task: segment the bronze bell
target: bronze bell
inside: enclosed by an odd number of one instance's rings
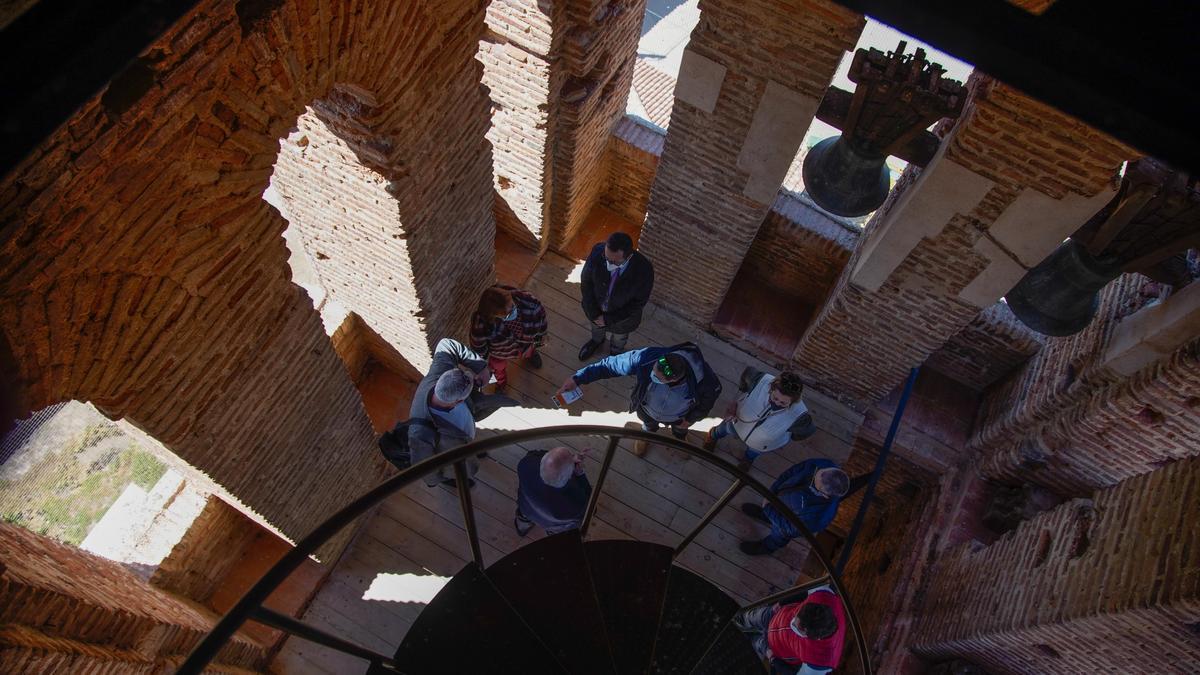
[[[886,200],[890,187],[890,172],[885,164],[886,156],[867,156],[857,151],[840,135],[823,140],[814,147],[805,158],[802,169],[805,190],[817,205],[829,212],[842,217],[856,217],[865,215],[877,209]]]
[[[1071,335],[1085,328],[1095,315],[1099,302],[1098,292],[1121,273],[1121,261],[1114,256],[1095,258],[1080,244],[1072,239],[1068,239],[1038,265],[1031,269],[1005,297],[1009,308],[1028,327],[1045,335],[1059,337]]]

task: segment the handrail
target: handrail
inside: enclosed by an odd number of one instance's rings
[[[409,467],[351,502],[315,528],[289,551],[249,589],[193,649],[176,672],[187,675],[200,673],[224,645],[267,598],[296,568],[324,542],[385,498],[432,472],[451,464],[461,463],[471,456],[503,447],[538,440],[577,436],[604,436],[609,442],[601,475],[588,505],[590,518],[618,441],[623,438],[641,440],[679,450],[732,476],[735,482],[755,490],[806,539],[828,576],[828,581],[843,603],[864,673],[872,673],[864,636],[851,602],[831,563],[819,547],[815,537],[786,505],[765,486],[732,464],[694,445],[667,435],[661,436],[647,431],[594,425],[564,425],[502,433],[437,454]],[[479,545],[472,518],[468,527],[473,553]],[[470,490],[463,476],[457,479],[460,495]],[[469,496],[461,501],[464,511],[471,511]],[[734,491],[725,493],[731,499]]]

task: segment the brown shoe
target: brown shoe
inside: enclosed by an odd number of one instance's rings
[[[644,457],[648,449],[648,442],[644,440],[639,439],[634,441],[633,448],[633,453],[639,457]]]
[[[717,441],[711,428],[706,434],[702,446],[704,450],[711,452],[715,450]]]

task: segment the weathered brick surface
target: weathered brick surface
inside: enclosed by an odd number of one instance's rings
[[[815,305],[823,300],[849,257],[858,233],[814,208],[797,195],[781,190],[769,209],[743,262],[756,276]],[[638,222],[643,220],[665,138],[664,132],[626,115],[614,129],[609,145],[609,176],[607,188],[599,203],[631,221]]]
[[[487,9],[488,31],[479,48],[479,58],[484,67],[483,81],[489,90],[492,107],[492,122],[487,139],[492,142],[497,226],[534,248],[540,246],[544,234],[546,211],[548,131],[553,89],[561,88],[563,73],[551,71],[552,40],[555,24],[561,29],[561,2],[539,3],[532,0],[492,0]]]
[[[944,344],[928,358],[925,364],[978,391],[982,391],[993,383],[1012,372],[1040,350],[1045,338],[1020,322],[1004,302],[998,302],[980,313],[965,327]]]
[[[647,204],[666,135],[630,117],[624,115],[614,128],[609,144],[607,165],[609,169],[606,191],[599,197],[599,204],[622,216],[625,220],[641,223],[645,217]]]
[[[982,453],[982,469],[987,476],[1007,482],[1031,481],[1065,495],[1082,495],[1153,470],[1170,461],[1200,453],[1200,344],[1194,342],[1128,378],[1103,368],[1102,358],[1117,326],[1157,297],[1146,290],[1155,286],[1139,275],[1125,275],[1104,289],[1097,318],[1082,332],[1066,338],[1048,338],[1044,349],[1006,379],[993,385],[984,398],[969,448]]]
[[[876,489],[875,498],[864,519],[860,534],[842,577],[867,640],[873,662],[878,662],[881,652],[889,646],[889,625],[900,608],[897,602],[905,593],[912,571],[902,562],[902,555],[914,546],[922,530],[918,525],[936,495],[936,481],[931,474],[893,454],[889,459]],[[880,447],[859,437],[843,467],[853,477],[873,471]],[[865,493],[865,488],[842,503],[829,529],[844,536],[849,532]],[[843,661],[844,672],[860,674],[857,657],[849,655]]]
[[[151,88],[125,109],[92,100],[0,184],[0,322],[18,369],[10,378],[25,412],[70,398],[92,401],[113,416],[127,416],[189,463],[201,469],[286,535],[297,538],[385,473],[361,401],[303,291],[289,282],[282,218],[261,200],[284,135],[308,105],[331,96],[336,84],[362,88],[384,103],[370,123],[392,144],[359,158],[390,179],[398,212],[403,216],[409,259],[431,261],[448,254],[444,278],[416,294],[422,301],[439,293],[440,313],[422,317],[427,333],[462,324],[460,302],[491,277],[490,165],[484,136],[487,120],[475,43],[484,28],[482,3],[474,2],[383,2],[357,8],[294,0],[256,18],[245,3],[202,3],[150,47],[155,75]],[[362,250],[333,252],[320,274],[352,288],[351,272]],[[399,284],[372,289],[361,313],[372,320],[392,308],[382,297]],[[460,218],[452,232],[478,234],[448,245],[439,218]],[[420,214],[440,214],[423,233]],[[414,283],[438,276],[414,271]],[[400,234],[384,229],[372,241]]]
[[[299,228],[322,285],[332,300],[355,312],[413,363],[425,368],[437,339],[459,335],[479,294],[491,281],[494,264],[491,171],[484,135],[487,128],[486,100],[473,82],[479,66],[470,57],[474,44],[466,33],[442,45],[447,55],[458,53],[457,73],[449,73],[450,83],[434,81],[445,89],[421,104],[421,114],[404,116],[387,128],[386,116],[371,94],[339,90],[314,104],[297,122],[298,131],[284,140],[272,182],[285,202],[288,219]],[[415,172],[407,167],[416,156],[438,171]],[[456,186],[448,191],[441,184],[448,181]]]
[[[632,78],[638,35],[644,11],[644,0],[556,0],[547,3],[530,0],[494,0],[487,11],[488,34],[479,51],[495,113],[488,137],[495,149],[494,168],[498,225],[519,240],[537,248],[562,247],[574,237],[605,186],[607,176],[606,151],[610,130],[623,113]]]
[[[770,207],[743,194],[749,174],[738,168],[738,159],[760,100],[771,80],[798,94],[821,98],[844,52],[852,47],[864,24],[863,17],[826,1],[781,2],[777,0],[706,0],[700,3],[701,19],[693,33],[687,49],[727,68],[712,114],[677,98],[674,104],[665,149],[654,184],[640,247],[656,264],[655,300],[702,324],[711,321]],[[711,246],[697,246],[694,242],[720,242]]]
[[[182,538],[159,565],[150,580],[151,585],[201,603],[206,603],[228,572],[262,529],[224,501],[215,496],[209,496],[204,508]]]
[[[1093,500],[1072,500],[1021,525],[1017,530],[982,550],[965,544],[945,556],[935,569],[933,581],[917,614],[919,623],[912,642],[917,653],[932,658],[964,657],[1000,672],[1080,673],[1085,672],[1193,672],[1200,655],[1193,628],[1200,618],[1200,528],[1195,527],[1195,506],[1200,497],[1200,457],[1173,463],[1160,470],[1096,493]]]
[[[0,578],[0,621],[5,627],[0,643],[29,648],[25,657],[34,662],[48,651],[70,653],[80,651],[73,645],[89,645],[98,664],[111,660],[140,660],[151,665],[170,657],[185,656],[213,624],[215,618],[145,583],[117,563],[45,538],[11,524],[0,523],[0,562],[4,570]],[[219,653],[217,661],[235,666],[256,667],[265,656],[260,646],[237,635]]]
[[[957,295],[987,267],[989,261],[973,247],[1025,187],[1057,199],[1073,194],[1090,197],[1107,188],[1124,160],[1135,156],[1135,152],[1085,125],[978,73],[970,78],[971,99],[947,140],[946,157],[995,183],[971,213],[954,215],[936,236],[923,238],[875,292],[852,285],[848,279],[867,242],[880,233],[879,227],[901,193],[915,182],[919,170],[911,166],[867,227],[855,253],[834,290],[797,349],[797,364],[818,386],[862,405],[878,400],[900,382],[909,368],[921,363],[980,314],[978,308]]]
[[[816,306],[823,301],[838,278],[854,247],[858,234],[803,202],[800,198],[781,193],[768,212],[743,262],[743,268],[756,277],[803,300],[807,305]]]
[[[567,30],[564,36],[563,53],[569,75],[559,94],[556,112],[551,122],[555,136],[553,160],[553,198],[550,211],[552,221],[556,224],[549,245],[559,248],[573,239],[583,225],[586,217],[604,189],[607,178],[606,151],[613,126],[622,118],[632,81],[638,40],[644,14],[644,0],[573,0],[566,5]]]

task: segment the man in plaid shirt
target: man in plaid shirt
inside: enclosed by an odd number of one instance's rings
[[[484,290],[476,312],[473,316],[469,340],[471,348],[480,355],[488,358],[488,364],[495,375],[497,382],[496,391],[503,391],[507,385],[507,361],[523,358],[527,359],[530,366],[536,369],[542,366],[541,356],[535,350],[544,343],[548,328],[546,311],[537,297],[527,291],[504,285],[496,285]]]

